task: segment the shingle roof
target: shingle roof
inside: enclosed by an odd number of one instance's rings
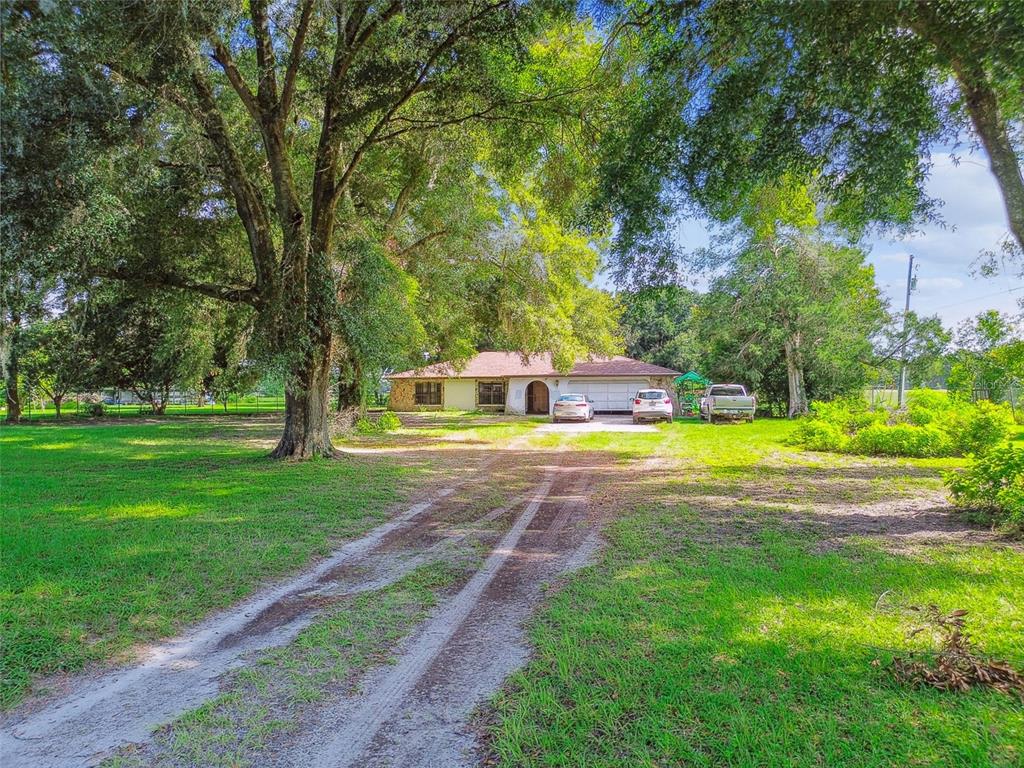
[[[579,361],[567,375],[553,369],[549,353],[534,355],[524,362],[522,355],[514,352],[481,352],[469,360],[460,372],[450,363],[438,363],[391,375],[390,379],[421,378],[498,378],[524,376],[543,377],[563,376],[580,377],[605,376],[677,376],[680,372],[623,356],[600,358]]]

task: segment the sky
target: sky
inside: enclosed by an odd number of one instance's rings
[[[875,267],[877,283],[895,310],[902,310],[905,297],[908,256],[913,253],[917,266],[917,287],[911,297],[911,309],[923,316],[938,314],[947,327],[954,327],[964,320],[990,309],[1015,314],[1022,312],[1017,300],[1024,299],[1024,281],[1007,274],[987,278],[972,273],[972,266],[983,250],[996,248],[1008,229],[1005,210],[998,187],[988,167],[987,158],[981,153],[958,153],[958,164],[948,152],[934,152],[932,156],[933,166],[926,187],[928,194],[943,203],[940,213],[945,225],[922,226],[918,232],[897,240],[887,236],[867,240],[868,260]],[[707,244],[710,231],[704,222],[692,219],[680,222],[674,237],[683,250],[689,251]]]
[[[1024,281],[1014,278],[1012,273],[987,278],[972,274],[972,266],[981,251],[988,249],[996,250],[1001,239],[1008,231],[1006,213],[998,187],[988,167],[987,158],[981,153],[959,156],[959,164],[955,163],[949,153],[935,153],[927,193],[944,204],[940,212],[947,227],[928,226],[912,236],[896,241],[877,239],[871,242],[869,261],[875,266],[877,282],[896,307],[902,307],[905,290],[908,254],[913,254],[918,265],[917,289],[911,297],[911,307],[921,315],[938,314],[948,327],[988,309],[1011,313],[1020,313],[1019,299],[1024,299]]]

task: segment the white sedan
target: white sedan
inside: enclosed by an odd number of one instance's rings
[[[673,403],[667,392],[662,389],[644,389],[637,392],[633,402],[632,413],[632,419],[634,424],[638,423],[643,420],[664,420],[670,423],[673,421]]]
[[[590,422],[594,416],[594,403],[589,397],[583,394],[561,394],[554,403],[552,411],[552,419],[554,423],[572,420]]]

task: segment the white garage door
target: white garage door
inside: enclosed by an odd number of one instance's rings
[[[629,412],[632,408],[632,400],[638,390],[650,387],[648,380],[604,380],[598,381],[582,379],[568,381],[569,388],[563,391],[588,395],[594,402],[595,411],[610,411]]]

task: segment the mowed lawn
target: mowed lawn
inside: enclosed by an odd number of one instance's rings
[[[340,540],[358,535],[383,519],[391,503],[417,480],[418,470],[377,459],[354,457],[333,461],[284,463],[267,460],[267,446],[281,428],[272,422],[240,419],[170,420],[153,423],[5,427],[0,432],[3,501],[0,534],[0,621],[2,652],[0,699],[5,708],[22,699],[34,674],[78,669],[88,660],[109,658],[139,642],[171,635],[184,625],[250,594],[262,581],[281,576],[330,551]]]
[[[492,756],[502,766],[1024,766],[1024,702],[1004,693],[976,690],[964,694],[911,689],[894,682],[886,668],[894,654],[927,647],[926,633],[907,637],[916,621],[907,606],[933,603],[945,610],[968,609],[968,630],[980,650],[1024,667],[1024,550],[980,532],[942,530],[941,471],[958,462],[861,459],[796,451],[783,443],[790,426],[778,421],[719,427],[681,423],[660,427],[657,435],[544,436],[549,445],[614,451],[631,458],[662,454],[666,468],[654,478],[639,474],[616,502],[617,516],[606,531],[607,546],[597,563],[574,576],[543,606],[530,631],[536,649],[531,662],[506,685],[488,719]],[[886,533],[878,523],[887,503],[912,504],[915,498],[927,500]]]

